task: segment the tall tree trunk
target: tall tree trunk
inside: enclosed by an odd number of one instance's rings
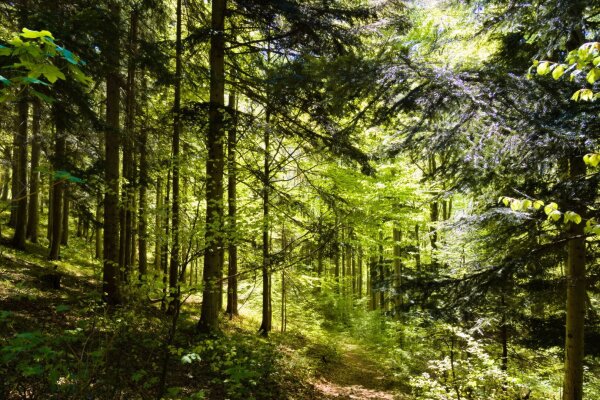
[[[271,175],[270,164],[270,105],[267,103],[266,118],[266,126],[264,130],[264,160],[262,190],[263,213],[262,240],[262,284],[263,288],[262,299],[262,321],[259,329],[259,333],[264,336],[268,336],[272,328],[272,308],[270,259],[269,242],[269,231],[270,227],[269,218],[270,207],[269,209],[270,179]]]
[[[132,261],[134,205],[135,192],[134,189],[134,152],[136,149],[134,145],[135,126],[136,94],[135,88],[136,72],[136,60],[138,21],[138,12],[135,8],[131,11],[130,20],[130,28],[128,42],[128,57],[126,91],[125,114],[125,124],[124,135],[122,139],[123,147],[123,153],[122,168],[124,180],[122,191],[122,206],[119,211],[120,229],[119,258],[119,264],[123,271],[124,280],[128,282],[133,262]]]
[[[362,246],[359,245],[358,250],[358,271],[357,284],[357,288],[358,298],[361,299],[363,290],[362,291],[363,285],[363,253]]]
[[[285,269],[286,262],[287,242],[287,238],[286,234],[285,225],[283,225],[281,235],[281,251],[282,255],[281,276],[281,331],[282,333],[286,331],[287,319],[287,303],[286,282]]]
[[[5,202],[8,200],[10,177],[10,167],[5,167],[2,172],[2,184],[0,196],[0,201]],[[9,145],[4,148],[3,154],[4,160],[8,163],[12,163],[11,148]]]
[[[236,91],[231,91],[229,98],[229,107],[231,114],[231,118],[227,143],[228,151],[227,155],[228,173],[228,220],[229,224],[228,231],[229,236],[228,245],[228,289],[227,306],[226,310],[231,319],[238,314],[238,279],[237,275],[238,271],[237,244],[237,180],[236,150],[237,138],[237,106]]]
[[[106,52],[106,59],[109,69],[106,80],[106,117],[105,144],[105,188],[104,211],[104,239],[103,291],[105,300],[108,304],[114,305],[122,302],[119,280],[119,224],[119,160],[120,130],[119,126],[120,106],[119,70],[120,56],[120,47],[118,30],[106,31],[110,45]],[[119,5],[114,0],[111,4],[111,19],[116,27],[120,26],[121,13]]]
[[[58,260],[60,257],[60,251],[63,217],[62,219],[63,205],[63,194],[65,183],[57,172],[64,168],[64,162],[66,155],[66,130],[64,118],[64,111],[62,105],[57,102],[53,108],[53,116],[55,123],[55,141],[54,152],[52,160],[53,174],[51,193],[51,231],[49,260]]]
[[[70,206],[69,183],[64,181],[63,186],[63,203],[62,222],[61,245],[67,246],[69,237],[69,220]]]
[[[199,331],[208,332],[218,330],[219,300],[218,302],[220,279],[223,273],[220,269],[220,254],[219,250],[220,238],[223,234],[223,203],[224,143],[225,139],[223,122],[224,92],[225,81],[224,76],[224,54],[225,50],[224,31],[226,0],[213,0],[211,22],[212,31],[210,53],[210,89],[209,126],[207,139],[208,155],[206,167],[206,198],[207,202],[206,219],[205,247],[203,280],[204,284],[201,316],[198,326]]]
[[[402,295],[401,291],[402,275],[402,267],[401,252],[400,243],[402,239],[402,235],[397,225],[394,225],[393,229],[393,233],[394,245],[393,249],[394,261],[393,259],[394,267],[394,298],[395,312],[398,313],[402,304]]]
[[[385,271],[386,269],[385,265],[383,241],[384,241],[383,233],[383,229],[380,228],[379,233],[379,243],[378,247],[379,251],[379,263],[378,263],[380,286],[380,302],[379,306],[384,312],[386,309],[386,300],[385,296],[386,282],[386,275]]]
[[[33,102],[32,135],[30,177],[29,187],[30,191],[29,200],[29,208],[27,226],[27,236],[32,243],[37,243],[38,239],[39,219],[39,209],[40,173],[39,169],[40,153],[41,114],[41,101],[36,98]]]
[[[49,242],[51,242],[53,229],[53,194],[54,178],[50,175],[48,182],[48,213],[47,234],[47,238]],[[52,158],[51,159],[51,164],[55,164]],[[54,135],[56,138],[56,131]]]
[[[176,66],[174,88],[173,119],[172,154],[172,208],[171,213],[172,241],[170,265],[169,276],[169,284],[174,304],[178,301],[176,294],[176,288],[179,282],[180,254],[180,166],[181,157],[180,152],[181,118],[181,91],[182,69],[182,0],[177,0],[176,17],[176,53],[175,62]]]
[[[12,243],[16,248],[25,249],[28,200],[27,173],[28,159],[28,147],[27,142],[29,105],[26,99],[22,98],[17,102],[18,112],[18,124],[16,146],[17,161],[16,164],[17,168],[13,174],[17,182],[16,191],[13,195],[13,199],[16,205],[16,210],[15,229]]]
[[[141,280],[147,273],[148,268],[147,253],[147,194],[147,188],[149,183],[147,153],[148,130],[145,124],[140,131],[139,146],[138,152],[140,156],[139,167],[139,208],[138,231],[138,239],[139,261],[138,268]],[[143,91],[145,96],[147,88],[146,79],[144,76],[143,81]]]
[[[13,228],[16,228],[17,219],[18,197],[17,195],[19,190],[18,187],[19,180],[18,175],[18,166],[19,154],[18,147],[20,123],[19,118],[17,113],[17,116],[15,130],[13,136],[12,148],[11,167],[11,203],[10,216],[8,225]]]
[[[421,265],[420,246],[420,241],[419,224],[415,224],[415,265],[417,273],[420,273],[421,269]]]
[[[563,400],[581,400],[583,396],[583,372],[585,305],[586,291],[586,256],[584,228],[584,223],[576,224],[571,222],[568,227],[568,232],[571,237],[568,243],[567,274],[566,332],[564,389]],[[585,176],[586,168],[583,159],[579,156],[570,157],[569,170],[569,175],[572,181],[580,180]],[[586,211],[581,205],[575,211],[584,216]]]
[[[98,193],[96,199],[96,205],[94,226],[95,236],[95,258],[99,260],[102,256],[102,210],[102,197],[101,193]]]
[[[370,258],[368,276],[368,284],[367,286],[369,291],[370,297],[370,304],[373,311],[377,309],[377,286],[376,288],[377,282],[377,256],[373,254]]]
[[[159,174],[156,181],[156,200],[155,229],[155,239],[154,262],[154,267],[158,274],[162,269],[162,259],[161,255],[162,247],[162,237],[161,233],[163,229],[162,227],[163,217],[163,203],[162,205],[163,197],[162,189],[163,185],[162,182],[162,178]]]

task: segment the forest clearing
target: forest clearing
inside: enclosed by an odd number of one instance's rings
[[[0,3],[0,400],[34,399],[391,400],[600,400],[600,264],[600,199],[598,191],[600,148],[600,1],[565,0],[13,0]]]

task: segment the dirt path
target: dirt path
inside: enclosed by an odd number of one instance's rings
[[[328,399],[377,400],[394,400],[404,398],[394,392],[393,383],[386,375],[383,366],[373,359],[373,355],[368,353],[358,345],[344,342],[341,346],[341,359],[325,371],[322,377],[314,383],[316,388]]]

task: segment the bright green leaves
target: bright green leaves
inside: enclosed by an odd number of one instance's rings
[[[564,215],[564,222],[567,223],[572,222],[577,225],[581,223],[582,219],[582,217],[578,214],[572,211],[566,211]]]
[[[549,221],[558,222],[562,219],[565,224],[571,223],[578,224],[582,223],[582,217],[578,214],[572,211],[561,212],[557,203],[553,202],[546,204],[540,200],[519,199],[503,196],[498,200],[506,206],[510,206],[511,210],[516,211],[521,211],[525,212],[529,211],[533,208],[535,210],[539,210],[543,208],[543,210]]]
[[[580,89],[573,94],[571,98],[572,100],[577,101],[581,100],[584,101],[591,101],[598,97],[598,95],[594,93],[591,89]]]
[[[598,166],[600,163],[600,154],[596,153],[589,153],[591,154],[586,154],[583,159],[585,163],[589,166],[594,167]]]
[[[556,203],[552,202],[551,202],[544,207],[544,212],[548,215],[552,212],[558,210],[558,206]]]
[[[48,31],[47,30],[37,31],[30,30],[24,27],[20,36],[30,39],[35,39],[39,38],[48,37],[54,39],[53,35]]]
[[[586,77],[587,82],[591,84],[594,84],[599,78],[600,80],[600,69],[599,69],[595,67],[591,69],[590,70]]]
[[[538,75],[546,75],[551,72],[551,65],[553,65],[549,62],[545,61],[544,62],[540,62],[537,66],[537,67],[536,71]]]
[[[535,200],[533,203],[533,207],[535,210],[539,210],[540,208],[544,206],[544,202],[540,200]]]
[[[57,45],[51,32],[45,30],[35,31],[24,28],[21,34],[14,37],[5,44],[0,46],[0,56],[11,57],[15,62],[11,65],[4,68],[8,72],[0,77],[0,101],[13,100],[19,97],[24,90],[30,89],[31,93],[46,102],[52,102],[52,97],[32,89],[35,85],[48,86],[60,80],[67,80],[66,71],[78,82],[89,86],[92,80],[81,71],[80,66],[85,64],[78,56],[63,47]]]
[[[565,71],[565,69],[564,65],[560,64],[556,66],[552,72],[552,75],[553,79],[557,80],[561,78]]]
[[[534,61],[533,65],[529,68],[528,77],[531,77],[531,72],[534,67],[538,75],[547,75],[552,71],[552,76],[556,81],[568,73],[571,81],[585,74],[585,78],[588,84],[593,85],[600,79],[600,42],[590,42],[583,45],[578,49],[570,52],[565,60],[566,64],[555,63],[548,61]],[[600,95],[587,88],[582,88],[574,93],[571,98],[573,101],[595,101]]]

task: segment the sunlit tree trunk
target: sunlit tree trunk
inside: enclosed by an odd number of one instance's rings
[[[203,280],[204,284],[201,316],[198,326],[199,331],[208,332],[218,330],[219,300],[218,302],[220,280],[222,273],[220,266],[219,238],[223,233],[223,201],[224,143],[225,139],[223,122],[224,90],[225,83],[224,74],[224,28],[226,4],[226,0],[213,0],[212,7],[211,25],[212,29],[210,51],[210,89],[209,126],[207,138],[208,157],[206,167],[206,201],[207,199],[204,268]]]
[[[141,128],[139,137],[138,150],[140,159],[139,164],[139,201],[138,240],[139,260],[138,269],[141,280],[146,275],[148,270],[147,251],[147,229],[148,225],[147,198],[147,190],[149,182],[148,170],[147,151],[148,131],[145,123]],[[146,79],[144,76],[143,81],[143,88],[144,96],[147,89]]]
[[[180,165],[181,158],[180,149],[181,123],[181,103],[182,57],[182,0],[177,0],[176,13],[176,24],[175,67],[176,65],[174,88],[173,119],[172,154],[172,198],[171,221],[172,242],[169,275],[169,285],[173,303],[178,303],[177,286],[179,281],[180,255]]]
[[[264,161],[262,191],[263,213],[262,240],[262,284],[263,288],[262,299],[262,321],[259,329],[259,333],[264,336],[268,335],[272,328],[272,309],[270,260],[269,241],[269,231],[270,227],[269,214],[269,200],[270,188],[269,190],[271,172],[270,167],[270,117],[270,107],[267,103],[266,120],[266,126],[264,130]]]
[[[362,246],[359,245],[358,250],[358,269],[357,286],[357,290],[358,298],[361,299],[363,294],[363,253]]]
[[[393,262],[394,266],[394,298],[395,312],[398,313],[402,304],[402,295],[401,291],[402,277],[402,269],[401,250],[400,243],[402,239],[402,234],[397,225],[395,225],[393,229],[393,238],[394,242],[393,253],[394,258]]]
[[[571,238],[568,243],[567,274],[566,332],[565,353],[564,400],[581,400],[583,396],[583,372],[585,305],[586,293],[586,256],[584,228],[584,223],[576,224],[571,222],[568,227],[568,232]],[[569,169],[569,175],[572,181],[580,180],[585,176],[586,168],[582,157],[576,156],[570,158]],[[575,211],[582,215],[586,212],[582,206]]]
[[[69,237],[69,225],[70,203],[70,190],[68,182],[64,182],[63,187],[63,202],[62,221],[61,225],[62,229],[61,236],[61,245],[67,246]]]
[[[120,129],[119,125],[120,109],[120,78],[119,74],[120,52],[119,33],[115,30],[105,32],[109,37],[110,48],[106,50],[106,63],[109,68],[106,79],[106,119],[105,140],[105,186],[104,209],[104,230],[103,251],[104,255],[103,276],[103,292],[106,303],[113,305],[122,302],[118,273],[119,261],[119,180],[120,175],[119,164]],[[110,2],[111,18],[115,26],[120,26],[120,6],[115,2]]]
[[[64,165],[66,145],[66,129],[64,119],[64,111],[60,103],[55,103],[53,107],[53,116],[55,123],[54,153],[52,157],[53,175],[49,183],[52,185],[51,192],[51,230],[49,260],[58,260],[60,256],[60,251],[63,217],[62,219],[63,205],[63,193],[65,184],[58,175],[57,172],[63,169]]]
[[[236,91],[231,91],[229,98],[229,109],[232,114],[228,134],[228,151],[227,155],[228,173],[228,231],[229,235],[228,246],[228,289],[227,306],[226,311],[230,318],[238,314],[238,279],[237,275],[238,271],[237,242],[237,177],[236,153],[237,135],[237,110]]]
[[[37,243],[38,239],[39,222],[40,176],[39,166],[40,158],[40,144],[41,122],[41,101],[36,98],[33,101],[32,134],[31,149],[30,182],[29,183],[29,205],[27,225],[27,236],[32,243]]]
[[[25,250],[28,200],[27,174],[28,158],[28,146],[27,142],[28,132],[28,125],[29,105],[25,97],[17,102],[18,111],[17,130],[15,153],[17,160],[15,164],[16,168],[13,173],[13,176],[16,181],[15,191],[13,194],[13,201],[16,207],[15,216],[15,229],[12,241],[14,247]]]

